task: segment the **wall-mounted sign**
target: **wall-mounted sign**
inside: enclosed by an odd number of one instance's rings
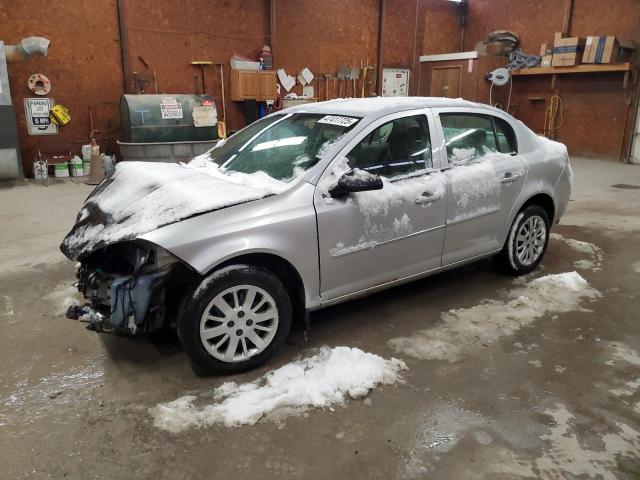
[[[161,110],[161,115],[162,119],[182,119],[183,117],[182,105],[178,102],[176,98],[172,97],[162,97],[160,106]]]
[[[409,81],[410,69],[402,69],[386,68],[383,69],[382,90],[382,96],[385,97],[409,96]]]
[[[192,115],[194,126],[199,127],[207,127],[216,125],[217,121],[217,113],[215,105],[204,105],[202,106],[194,106],[192,111]]]
[[[52,135],[58,133],[58,127],[51,121],[50,114],[50,110],[55,106],[55,101],[50,98],[25,98],[24,103],[27,127],[29,135]]]

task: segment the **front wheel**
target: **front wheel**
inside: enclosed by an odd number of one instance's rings
[[[267,362],[276,348],[284,342],[290,330],[292,319],[291,299],[278,277],[264,268],[247,265],[232,265],[217,271],[203,280],[193,293],[183,301],[178,321],[178,333],[183,347],[190,356],[198,371],[225,374],[239,373],[255,368]]]
[[[501,252],[498,256],[499,263],[510,273],[516,275],[522,275],[530,272],[536,268],[544,256],[548,245],[550,230],[550,220],[545,210],[537,205],[530,205],[518,213],[511,227],[508,238]]]

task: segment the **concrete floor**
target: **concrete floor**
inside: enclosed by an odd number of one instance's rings
[[[174,338],[154,343],[89,333],[81,324],[64,319],[60,307],[65,286],[73,282],[74,266],[56,250],[90,187],[61,181],[48,187],[29,185],[0,189],[0,464],[0,478],[142,479],[283,478],[451,478],[640,478],[640,470],[640,238],[640,190],[611,185],[640,185],[640,167],[574,158],[575,193],[567,214],[553,230],[567,238],[592,242],[603,249],[602,271],[578,270],[603,296],[584,311],[548,315],[492,344],[469,350],[463,359],[452,363],[399,356],[409,365],[404,384],[376,388],[366,400],[351,401],[333,411],[318,409],[279,424],[268,421],[237,428],[214,427],[173,434],[153,428],[148,408],[188,393],[202,394],[228,380],[247,382],[321,345],[349,345],[386,357],[395,355],[385,342],[437,324],[440,313],[454,307],[471,307],[486,299],[505,299],[505,291],[513,288],[513,279],[496,273],[490,262],[483,262],[314,314],[308,344],[295,335],[265,369],[230,378],[197,378]],[[559,240],[553,240],[538,275],[571,271],[583,256]]]

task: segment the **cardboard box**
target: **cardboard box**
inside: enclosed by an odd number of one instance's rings
[[[542,43],[541,45],[540,52],[540,56],[543,57],[547,55],[552,55],[553,51],[553,47],[548,43]]]
[[[553,55],[543,55],[541,59],[541,67],[546,68],[551,67]]]
[[[558,38],[560,34],[556,33],[556,38],[554,42],[552,65],[553,67],[564,66],[573,66],[579,64],[582,58],[585,44],[585,39],[578,37]]]
[[[586,38],[584,54],[582,59],[583,63],[594,63],[599,64],[614,63],[617,61],[619,49],[619,43],[615,36],[590,36]]]

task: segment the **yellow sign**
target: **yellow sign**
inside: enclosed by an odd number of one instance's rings
[[[51,108],[50,113],[51,120],[57,125],[65,125],[69,123],[71,119],[71,116],[67,108],[59,104],[57,104]]]

